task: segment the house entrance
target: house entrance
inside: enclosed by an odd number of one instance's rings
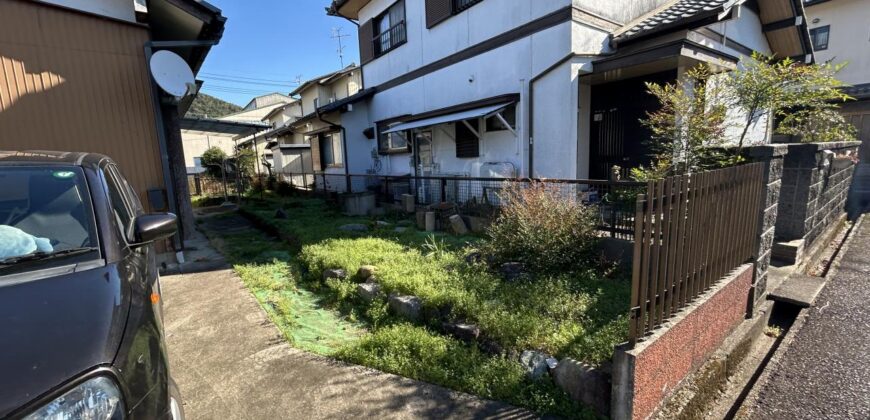
[[[673,82],[677,76],[676,69],[663,72],[591,86],[592,104],[591,108],[590,147],[590,178],[595,179],[608,179],[612,166],[617,165],[622,168],[622,176],[626,179],[629,169],[643,165],[647,165],[652,161],[651,151],[648,144],[650,132],[639,123],[648,112],[655,111],[659,106],[657,99],[648,93],[644,82],[666,83]]]

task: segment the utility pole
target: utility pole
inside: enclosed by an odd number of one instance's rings
[[[346,34],[342,34],[342,28],[338,27],[332,28],[332,33],[331,38],[337,40],[338,44],[338,50],[337,50],[340,60],[341,68],[344,68],[343,55],[345,47],[344,48],[342,39],[351,36]]]

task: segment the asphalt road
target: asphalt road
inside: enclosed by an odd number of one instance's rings
[[[798,329],[789,340],[782,355],[774,358],[767,369],[770,373],[759,385],[760,389],[750,417],[757,419],[870,419],[870,324],[870,218],[866,217],[864,222],[853,232],[854,236],[844,254],[838,270],[828,282],[814,304],[796,324]]]

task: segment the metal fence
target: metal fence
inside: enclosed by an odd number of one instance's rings
[[[196,174],[188,174],[188,188],[191,196],[217,197],[221,197],[225,196],[229,197],[238,196],[240,191],[244,193],[250,186],[252,181],[243,177],[238,177],[234,174],[229,174],[225,177],[216,177],[204,172]]]
[[[599,230],[606,232],[609,236],[624,239],[633,239],[635,197],[642,192],[647,183],[626,181],[510,178],[490,178],[447,176],[402,176],[284,173],[281,179],[298,189],[322,193],[339,193],[348,191],[348,185],[352,192],[374,192],[379,203],[400,203],[403,195],[413,195],[416,205],[427,206],[447,202],[457,204],[461,212],[466,215],[487,216],[494,214],[502,204],[501,193],[509,184],[523,184],[540,183],[553,188],[567,200],[577,200],[586,204],[598,206],[600,218]]]
[[[635,240],[634,245],[630,329],[630,345],[634,345],[638,339],[651,331],[712,286],[715,282],[740,265],[754,260],[757,246],[763,177],[763,164],[749,164],[730,168],[683,176],[677,176],[647,183],[646,192],[637,197],[634,221]]]

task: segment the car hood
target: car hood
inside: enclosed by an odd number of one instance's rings
[[[99,264],[96,268],[75,272],[75,265],[15,276],[0,277],[0,340],[3,356],[0,360],[0,418],[76,376],[97,366],[109,364],[113,361],[123,335],[129,304],[129,286],[119,278],[114,265]]]

